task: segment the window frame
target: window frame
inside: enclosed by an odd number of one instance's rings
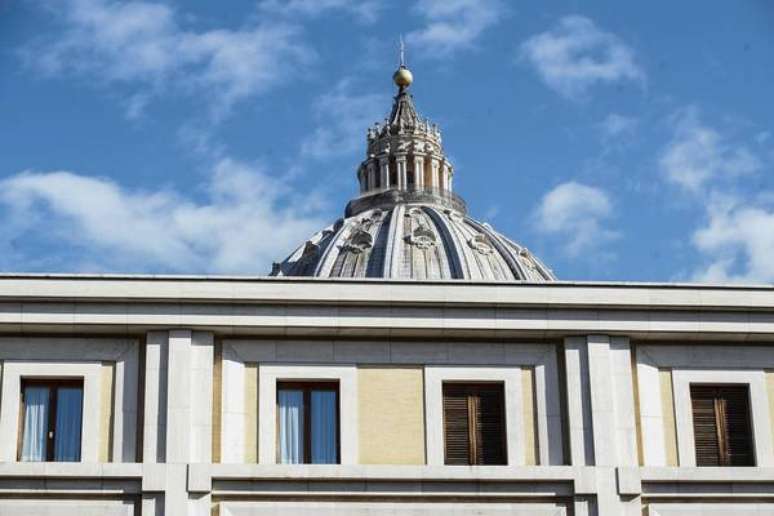
[[[672,376],[675,422],[678,450],[678,463],[680,467],[696,467],[692,412],[690,393],[690,384],[713,384],[748,385],[750,397],[750,413],[752,421],[753,451],[757,467],[774,467],[774,450],[770,432],[771,426],[766,374],[763,369],[741,368],[729,370],[730,365],[721,368],[703,369],[691,368],[676,360],[670,355],[671,364],[678,362],[678,366],[672,366]],[[709,356],[712,362],[728,356]],[[758,356],[759,363],[765,363],[766,357]],[[732,359],[728,359],[727,364],[736,364]],[[660,363],[658,367],[669,367]],[[694,356],[704,356],[700,353]]]
[[[752,467],[756,466],[755,444],[752,411],[750,384],[690,382],[689,391],[692,407],[692,420],[694,435],[694,451],[697,467]],[[728,447],[729,433],[726,422],[722,417],[725,413],[724,404],[720,403],[723,399],[722,394],[723,389],[734,390],[744,390],[746,397],[747,432],[746,439],[749,452],[749,464],[731,465],[731,455]],[[714,422],[718,451],[718,464],[700,464],[696,442],[695,427],[696,414],[693,412],[694,388],[701,389],[711,389],[715,392],[712,398],[704,398],[713,400]]]
[[[263,465],[276,464],[276,390],[277,380],[289,381],[330,380],[339,381],[340,431],[340,460],[342,465],[354,465],[358,464],[360,438],[358,428],[358,369],[353,363],[337,364],[278,363],[262,361],[259,356],[250,355],[252,347],[240,348],[237,352],[250,356],[258,365],[258,413],[262,417],[258,417],[258,462]],[[234,446],[241,446],[240,451],[244,448],[244,427],[237,425],[226,425],[226,433],[223,437]],[[306,347],[292,353],[297,359],[306,356]],[[238,375],[230,381],[240,381]],[[243,404],[243,399],[235,402]],[[245,418],[239,418],[241,423]]]
[[[468,465],[508,465],[508,443],[506,409],[506,387],[504,381],[465,381],[445,380],[441,383],[442,395],[442,402],[445,406],[447,388],[463,388],[467,402],[468,428]],[[486,464],[477,462],[478,452],[477,434],[476,429],[474,393],[479,393],[483,391],[497,391],[499,395],[500,421],[500,427],[499,432],[503,462]],[[458,465],[449,463],[447,445],[447,430],[448,426],[446,410],[442,409],[444,437],[444,465]]]
[[[531,348],[530,354],[514,354],[506,357],[505,365],[497,366],[475,365],[470,366],[448,365],[425,365],[425,402],[426,456],[428,465],[441,466],[445,465],[444,452],[442,381],[477,382],[502,381],[505,387],[505,415],[507,438],[508,466],[525,466],[525,428],[523,386],[523,368],[535,365],[534,389],[537,394],[537,414],[539,458],[538,465],[562,464],[562,426],[554,424],[549,430],[552,421],[558,421],[558,381],[556,377],[556,354],[548,352],[549,348],[541,344]],[[545,351],[536,355],[535,351]]]
[[[336,421],[336,460],[334,464],[341,464],[341,404],[340,383],[339,379],[321,380],[313,380],[293,379],[289,380],[277,379],[275,391],[275,417],[276,421],[275,432],[275,447],[277,458],[276,460],[279,464],[280,442],[279,444],[280,426],[279,394],[281,390],[299,390],[303,392],[303,444],[304,448],[303,459],[299,464],[311,464],[312,445],[311,412],[311,391],[331,391],[336,393],[335,415]]]
[[[17,436],[17,461],[22,463],[23,442],[25,430],[26,399],[24,394],[27,387],[45,387],[49,390],[48,423],[46,442],[46,458],[43,462],[55,462],[56,430],[58,403],[58,388],[68,388],[76,387],[81,389],[81,421],[79,427],[79,461],[83,460],[83,425],[85,398],[85,383],[84,378],[58,378],[36,377],[20,377],[19,408],[19,428]]]

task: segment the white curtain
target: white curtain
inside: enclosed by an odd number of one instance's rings
[[[25,409],[24,420],[24,429],[21,461],[46,461],[46,450],[48,426],[49,404],[49,389],[45,387],[25,387],[24,392]]]
[[[311,396],[311,463],[316,464],[337,464],[337,393],[333,391],[312,391]]]
[[[303,430],[304,426],[303,415],[303,390],[278,390],[279,426],[279,462],[283,464],[298,464],[303,462],[304,451],[303,446]]]
[[[58,389],[55,435],[54,460],[59,462],[70,461],[80,461],[81,451],[82,394],[82,389],[75,387],[63,387]]]

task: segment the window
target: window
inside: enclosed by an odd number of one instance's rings
[[[507,459],[505,431],[503,383],[476,384],[443,383],[443,402],[445,445],[445,464],[450,465],[507,465]]]
[[[397,165],[394,158],[390,159],[389,166],[389,186],[393,188],[397,188],[398,184],[398,180]]]
[[[407,163],[407,168],[406,172],[407,176],[407,183],[410,188],[412,188],[416,185],[415,174],[413,164],[410,160]]]
[[[19,452],[19,461],[56,461],[60,462],[81,461],[81,433],[83,394],[83,380],[46,381],[42,380],[22,380],[21,388],[22,412],[21,444]]]
[[[697,466],[753,466],[754,462],[752,445],[749,402],[749,391],[747,386],[731,386],[691,385],[690,389],[693,415],[693,424]]]
[[[339,464],[339,410],[338,397],[339,387],[338,382],[277,382],[278,444],[277,462],[284,464]]]

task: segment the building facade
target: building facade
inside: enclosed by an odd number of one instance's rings
[[[464,202],[452,192],[453,168],[442,152],[440,130],[418,117],[407,89],[412,75],[403,67],[395,73],[399,91],[388,121],[368,131],[368,155],[358,171],[361,194],[347,206],[346,216],[307,241],[263,278],[128,276],[0,275],[0,515],[113,516],[218,516],[557,515],[774,515],[774,287],[562,282],[530,251],[467,215]]]

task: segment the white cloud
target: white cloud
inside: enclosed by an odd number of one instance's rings
[[[384,7],[382,0],[265,0],[259,4],[259,8],[265,12],[275,13],[287,16],[301,15],[315,17],[329,11],[342,11],[350,13],[364,23],[373,23],[378,19]]]
[[[342,80],[331,92],[324,94],[317,99],[313,106],[317,127],[302,143],[302,155],[322,159],[365,151],[366,141],[366,128],[383,119],[390,105],[388,96],[380,94],[353,94],[350,80]]]
[[[645,74],[636,62],[633,50],[614,34],[600,30],[591,19],[575,15],[563,17],[555,27],[545,32],[532,36],[521,45],[521,53],[537,70],[541,77],[548,86],[567,98],[576,99],[584,96],[591,87],[599,83],[613,83],[627,80],[644,81]]]
[[[36,247],[56,247],[61,260],[44,262],[49,269],[70,270],[84,268],[128,272],[155,271],[203,273],[234,273],[267,274],[272,261],[279,260],[294,247],[323,226],[324,221],[317,216],[322,205],[313,193],[299,197],[285,184],[269,176],[259,167],[224,158],[215,164],[211,175],[203,186],[204,198],[200,199],[167,190],[149,192],[125,188],[108,179],[91,177],[67,171],[41,172],[26,171],[0,181],[0,206],[4,207],[4,225],[0,238],[0,247],[13,251],[3,257],[5,268],[18,269],[40,261],[34,251]]]
[[[423,28],[410,32],[407,36],[408,43],[424,55],[428,57],[442,58],[447,57],[457,51],[472,46],[480,35],[491,26],[495,24],[505,11],[503,4],[498,0],[421,0],[414,6],[414,11],[424,19],[426,24]]]
[[[690,276],[693,280],[715,283],[751,283],[774,282],[774,208],[774,191],[752,191],[744,179],[763,170],[769,163],[753,151],[753,147],[738,141],[725,132],[702,121],[695,106],[676,111],[669,119],[674,134],[661,152],[659,163],[663,176],[667,181],[680,187],[703,213],[702,220],[691,234],[691,243],[698,252],[702,263],[696,267]]]
[[[44,36],[21,51],[26,62],[49,74],[76,73],[104,82],[126,84],[142,93],[129,101],[128,112],[129,116],[138,114],[137,101],[170,89],[179,92],[205,94],[214,115],[221,116],[236,102],[260,93],[294,75],[314,58],[314,52],[299,40],[297,29],[287,24],[249,24],[237,30],[219,29],[196,31],[184,28],[180,23],[181,16],[166,4],[144,1],[117,2],[110,0],[67,0],[52,8],[64,24],[64,33]]]
[[[718,179],[722,180],[755,173],[761,169],[761,162],[746,145],[733,145],[715,129],[702,123],[696,108],[691,107],[677,112],[670,118],[675,130],[673,136],[661,154],[659,162],[661,168],[668,180],[691,192],[697,193],[705,187],[708,183]]]
[[[559,185],[544,195],[535,213],[535,218],[539,229],[545,233],[565,237],[565,250],[569,256],[576,256],[584,252],[597,250],[600,246],[617,237],[617,233],[605,227],[606,220],[610,218],[613,212],[613,205],[608,195],[604,190],[572,181],[568,181]]]
[[[716,196],[707,205],[707,224],[693,233],[693,242],[697,249],[708,259],[708,263],[694,273],[694,280],[717,283],[774,283],[774,206],[770,205],[746,202],[732,198]]]
[[[600,126],[605,137],[610,138],[615,138],[621,136],[633,134],[637,128],[639,122],[636,118],[623,115],[616,113],[611,113],[603,120]]]

